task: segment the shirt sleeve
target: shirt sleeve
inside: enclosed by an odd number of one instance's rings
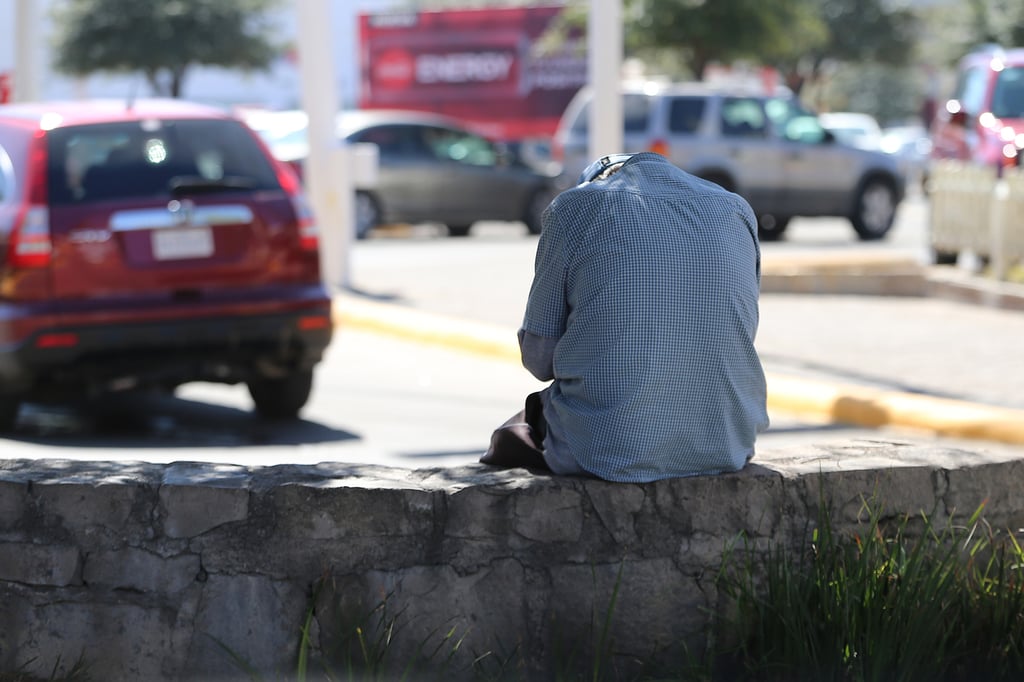
[[[523,365],[539,380],[548,381],[554,379],[553,362],[554,350],[558,339],[536,335],[520,328],[518,335]]]
[[[528,298],[522,327],[525,332],[537,336],[557,340],[563,335],[569,311],[566,296],[566,249],[564,227],[555,216],[560,212],[554,209],[558,198],[545,212],[543,229],[539,238],[534,269],[534,275]]]

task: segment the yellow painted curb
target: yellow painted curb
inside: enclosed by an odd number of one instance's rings
[[[994,441],[1011,444],[1024,444],[1024,410],[984,405],[970,402],[909,393],[887,391],[864,386],[839,384],[769,373],[767,377],[769,407],[795,413],[812,414],[828,418],[832,421],[870,427],[891,425],[923,429],[943,436]]]
[[[796,252],[781,254],[764,254],[762,260],[762,275],[801,275],[826,273],[877,274],[912,272],[921,272],[925,268],[915,259],[908,256],[881,252],[839,253],[823,253],[814,251],[806,253]]]
[[[815,380],[769,373],[767,379],[769,408],[799,414],[810,414],[838,422],[874,428],[887,425],[924,429],[943,436],[992,441],[1013,444],[1024,444],[1024,410],[981,405],[976,403]],[[520,363],[521,359],[514,330],[411,309],[391,304],[368,302],[357,298],[345,296],[335,300],[335,322],[343,328],[348,327]]]
[[[354,299],[344,298],[341,302],[335,301],[334,318],[337,325],[403,338],[407,340],[442,346],[518,363],[521,359],[515,330],[506,330],[497,326],[470,322],[462,319],[424,312],[391,304],[375,303]]]

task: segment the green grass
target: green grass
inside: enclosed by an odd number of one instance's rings
[[[710,679],[847,681],[852,682],[988,682],[1024,679],[1024,555],[1013,534],[996,532],[983,521],[980,507],[962,527],[949,523],[938,529],[925,518],[888,520],[880,516],[880,505],[865,503],[868,520],[857,532],[838,534],[823,511],[807,545],[795,553],[772,547],[763,556],[748,546],[730,555],[719,578],[719,589],[731,604],[714,629],[721,644],[710,665]]]

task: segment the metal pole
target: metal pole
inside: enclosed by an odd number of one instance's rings
[[[354,230],[353,183],[349,169],[347,144],[336,135],[336,118],[339,102],[331,48],[331,20],[323,15],[333,5],[319,0],[293,0],[297,15],[297,40],[303,107],[307,114],[309,150],[304,169],[304,178],[320,229],[320,250],[323,281],[333,294],[349,285],[349,257]]]
[[[620,83],[623,49],[622,0],[590,0],[588,20],[588,80],[594,92],[589,113],[589,158],[594,159],[604,155],[623,151],[623,118]]]
[[[15,63],[13,73],[13,84],[12,101],[18,102],[38,100],[40,88],[37,67],[37,54],[40,43],[39,36],[40,32],[35,0],[17,0],[15,11]]]

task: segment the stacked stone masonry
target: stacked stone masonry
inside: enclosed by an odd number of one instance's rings
[[[82,659],[95,680],[250,680],[242,664],[270,679],[282,679],[295,670],[303,624],[315,597],[311,630],[314,655],[330,647],[339,622],[382,605],[402,620],[388,657],[410,660],[417,648],[440,633],[455,632],[463,644],[446,666],[448,680],[469,675],[471,658],[486,652],[514,660],[537,679],[546,679],[568,647],[580,646],[578,659],[587,666],[595,631],[609,613],[618,665],[686,646],[702,652],[711,616],[719,606],[714,581],[725,548],[742,536],[747,547],[798,546],[807,536],[823,499],[837,531],[857,524],[869,496],[884,502],[888,514],[927,514],[937,521],[971,513],[983,500],[992,526],[1015,529],[1024,525],[1024,465],[1013,451],[982,452],[878,441],[763,454],[741,473],[631,485],[473,468],[406,470],[339,464],[261,468],[185,463],[167,465],[54,461],[0,461],[0,671],[46,670]]]

